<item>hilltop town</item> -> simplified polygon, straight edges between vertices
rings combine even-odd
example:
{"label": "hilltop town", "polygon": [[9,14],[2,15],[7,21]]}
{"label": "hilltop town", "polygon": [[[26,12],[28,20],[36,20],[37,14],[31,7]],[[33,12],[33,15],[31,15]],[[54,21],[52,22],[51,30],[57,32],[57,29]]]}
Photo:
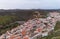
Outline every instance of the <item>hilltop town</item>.
{"label": "hilltop town", "polygon": [[0,36],[0,39],[35,39],[44,37],[49,35],[54,32],[54,28],[58,20],[59,22],[60,20],[60,13],[56,12],[50,12],[49,15],[48,13],[46,18],[38,18],[40,17],[37,17],[41,15],[36,13],[40,13],[39,12],[35,12],[38,16],[34,15],[36,17],[32,19],[30,19],[26,22],[24,24],[20,25],[17,27],[9,31],[8,31]]}

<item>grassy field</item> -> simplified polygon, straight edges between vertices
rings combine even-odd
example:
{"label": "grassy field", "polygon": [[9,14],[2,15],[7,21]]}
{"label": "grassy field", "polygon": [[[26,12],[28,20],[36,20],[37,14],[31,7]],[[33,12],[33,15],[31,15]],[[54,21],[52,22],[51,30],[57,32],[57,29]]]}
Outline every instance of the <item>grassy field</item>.
{"label": "grassy field", "polygon": [[[8,30],[9,30],[17,26],[19,24],[15,23],[13,23],[17,20],[16,16],[12,16],[4,15],[5,16],[0,16],[0,35],[4,33]],[[14,24],[11,24],[12,23]]]}

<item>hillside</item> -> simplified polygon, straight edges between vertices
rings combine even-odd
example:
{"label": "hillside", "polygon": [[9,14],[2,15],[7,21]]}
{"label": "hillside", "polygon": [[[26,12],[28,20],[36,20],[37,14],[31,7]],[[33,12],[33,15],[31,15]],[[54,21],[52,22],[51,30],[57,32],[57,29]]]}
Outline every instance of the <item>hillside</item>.
{"label": "hillside", "polygon": [[[41,18],[44,17],[42,18],[46,17],[49,12],[59,12],[60,10],[59,9],[57,10],[46,10],[36,9],[26,10],[14,9],[13,10],[9,9],[10,10],[0,10],[0,35],[4,33],[8,30],[10,30],[16,27],[18,27],[16,26],[20,24],[16,23],[13,22],[20,21],[26,21],[31,18],[34,17],[32,16],[35,11],[39,11],[41,15]],[[13,23],[15,24],[9,25],[12,23]],[[56,28],[57,30],[58,28],[58,27]],[[57,26],[60,24],[56,25]],[[45,38],[47,38],[46,36]],[[8,25],[8,26],[7,27],[7,25]],[[42,37],[42,39],[43,39],[43,38]],[[59,28],[60,28],[60,27],[59,27]]]}
{"label": "hillside", "polygon": [[[19,17],[19,20],[25,20],[29,19],[31,17],[32,13],[36,12],[34,11],[39,11],[41,13],[39,14],[45,15],[49,12],[55,12],[53,11],[58,12],[60,12],[60,9],[54,9],[50,10],[38,9],[29,9],[31,10],[27,9],[11,9],[7,10],[1,9],[0,11],[0,15],[14,15]],[[22,19],[20,19],[20,18],[21,18]]]}

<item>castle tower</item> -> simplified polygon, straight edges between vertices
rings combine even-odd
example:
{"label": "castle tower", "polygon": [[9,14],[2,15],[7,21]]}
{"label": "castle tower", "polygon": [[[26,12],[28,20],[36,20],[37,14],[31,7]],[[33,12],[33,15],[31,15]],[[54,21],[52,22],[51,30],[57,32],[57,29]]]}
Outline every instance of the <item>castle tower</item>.
{"label": "castle tower", "polygon": [[39,11],[35,11],[33,14],[33,17],[36,18],[40,18],[40,12]]}

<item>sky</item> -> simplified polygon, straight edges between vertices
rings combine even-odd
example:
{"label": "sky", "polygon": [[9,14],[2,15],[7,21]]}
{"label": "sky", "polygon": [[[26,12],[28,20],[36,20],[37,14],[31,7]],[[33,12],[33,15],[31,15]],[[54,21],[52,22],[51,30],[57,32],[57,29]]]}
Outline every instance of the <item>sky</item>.
{"label": "sky", "polygon": [[60,0],[0,0],[0,9],[60,9]]}

